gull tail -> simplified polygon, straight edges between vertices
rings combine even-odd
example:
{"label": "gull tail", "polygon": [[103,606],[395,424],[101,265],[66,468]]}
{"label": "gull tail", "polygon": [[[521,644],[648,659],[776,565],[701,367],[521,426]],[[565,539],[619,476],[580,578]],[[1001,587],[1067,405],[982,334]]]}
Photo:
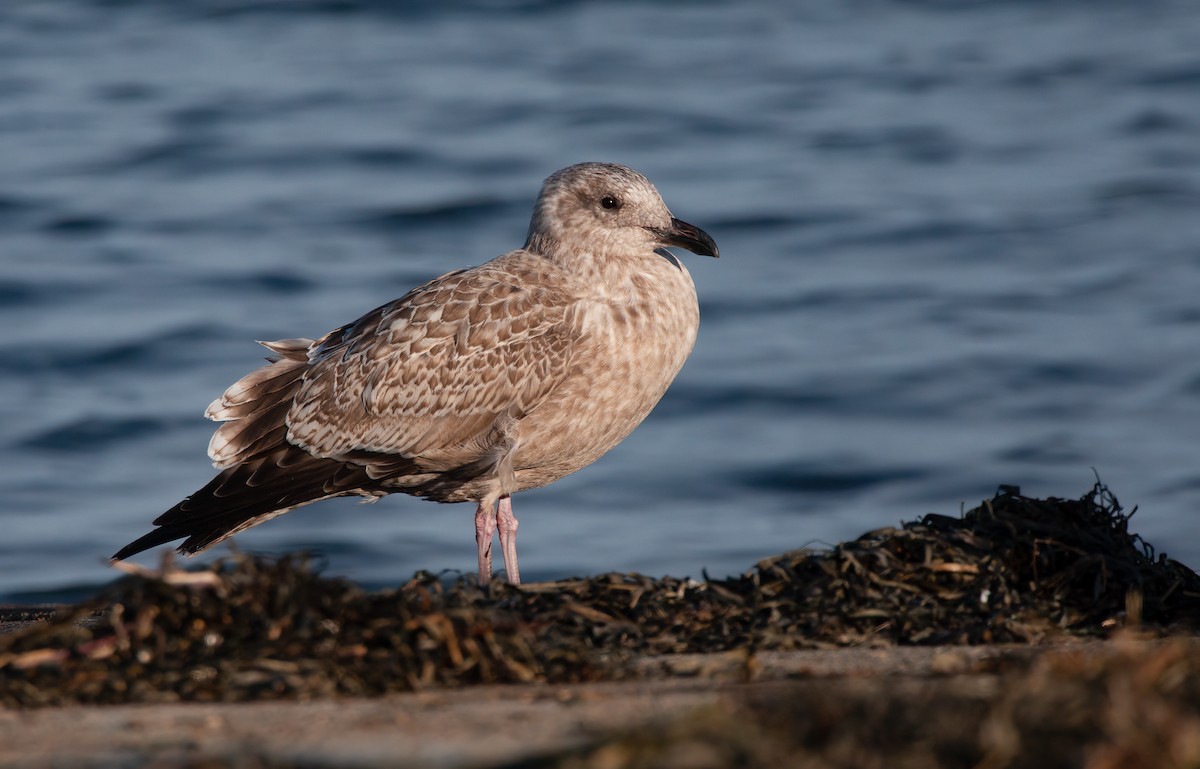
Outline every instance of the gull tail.
{"label": "gull tail", "polygon": [[223,423],[214,435],[208,451],[221,472],[208,484],[154,520],[156,528],[118,551],[111,560],[116,561],[161,544],[184,538],[177,551],[192,555],[242,530],[306,504],[331,497],[357,493],[370,494],[374,483],[362,466],[314,456],[287,441],[286,417],[292,401],[302,384],[311,340],[294,339],[261,343],[277,355],[269,364],[243,377],[207,408],[206,417]]}
{"label": "gull tail", "polygon": [[236,533],[306,504],[333,497],[354,494],[371,494],[370,488],[376,485],[364,467],[311,456],[300,448],[286,446],[225,470],[205,486],[154,520],[156,528],[118,551],[111,560],[118,561],[158,545],[186,537],[177,549],[181,554],[190,555],[201,551]]}

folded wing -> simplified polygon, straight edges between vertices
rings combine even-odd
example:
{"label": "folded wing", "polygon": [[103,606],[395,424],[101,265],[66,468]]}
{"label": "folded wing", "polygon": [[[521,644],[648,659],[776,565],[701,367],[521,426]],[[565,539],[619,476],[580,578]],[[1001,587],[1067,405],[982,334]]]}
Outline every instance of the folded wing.
{"label": "folded wing", "polygon": [[209,453],[221,473],[207,485],[153,521],[157,528],[113,556],[119,559],[164,542],[186,537],[180,552],[195,553],[232,534],[306,503],[347,494],[378,496],[412,483],[412,492],[424,496],[439,474],[450,474],[460,483],[465,475],[493,473],[502,453],[511,447],[511,427],[535,407],[569,374],[573,349],[583,333],[579,313],[571,298],[543,280],[531,285],[493,263],[475,269],[447,274],[315,341],[300,339],[263,343],[279,357],[234,384],[205,411],[209,418],[224,422],[210,441]]}

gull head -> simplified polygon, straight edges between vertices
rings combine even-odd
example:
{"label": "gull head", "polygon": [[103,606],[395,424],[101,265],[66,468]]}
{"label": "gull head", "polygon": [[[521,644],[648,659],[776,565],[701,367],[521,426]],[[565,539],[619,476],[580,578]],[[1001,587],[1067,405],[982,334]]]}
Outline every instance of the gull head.
{"label": "gull head", "polygon": [[653,184],[643,174],[618,164],[588,162],[567,167],[551,175],[543,184],[535,206],[525,248],[549,256],[564,254],[615,255],[619,254],[650,255],[662,247],[677,246],[700,255],[718,256],[717,246],[709,235],[695,226],[674,218]]}

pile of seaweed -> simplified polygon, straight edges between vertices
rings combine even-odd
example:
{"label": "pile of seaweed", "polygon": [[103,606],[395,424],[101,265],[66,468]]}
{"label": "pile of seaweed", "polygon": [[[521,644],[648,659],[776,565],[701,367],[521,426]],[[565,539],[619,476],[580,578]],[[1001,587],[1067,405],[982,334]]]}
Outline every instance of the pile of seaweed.
{"label": "pile of seaweed", "polygon": [[1103,636],[1126,625],[1164,632],[1200,627],[1200,577],[1180,563],[1161,556],[1128,529],[1129,518],[1109,491],[1099,482],[1079,500],[1029,499],[1010,486],[959,518],[931,515],[901,527],[877,530],[827,550],[798,550],[763,561],[744,576],[707,582],[617,574],[516,587],[501,583],[483,592],[467,577],[450,584],[422,572],[398,590],[369,593],[344,580],[323,578],[305,556],[231,558],[199,571],[130,576],[78,609],[0,639],[0,704],[32,706],[78,702],[219,701],[377,694],[437,686],[536,681],[573,682],[630,676],[635,655],[864,645],[1039,642],[1063,636]]}

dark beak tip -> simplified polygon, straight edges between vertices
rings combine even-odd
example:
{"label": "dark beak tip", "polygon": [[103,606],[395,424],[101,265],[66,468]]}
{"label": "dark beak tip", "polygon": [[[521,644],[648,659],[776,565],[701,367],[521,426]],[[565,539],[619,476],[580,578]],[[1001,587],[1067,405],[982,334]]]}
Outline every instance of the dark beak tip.
{"label": "dark beak tip", "polygon": [[693,243],[692,252],[698,255],[707,256],[714,258],[720,258],[719,249],[714,240],[707,233],[697,228],[698,236]]}
{"label": "dark beak tip", "polygon": [[719,250],[713,238],[703,230],[691,224],[678,219],[672,219],[671,228],[661,234],[667,244],[684,248],[695,254],[719,258]]}

